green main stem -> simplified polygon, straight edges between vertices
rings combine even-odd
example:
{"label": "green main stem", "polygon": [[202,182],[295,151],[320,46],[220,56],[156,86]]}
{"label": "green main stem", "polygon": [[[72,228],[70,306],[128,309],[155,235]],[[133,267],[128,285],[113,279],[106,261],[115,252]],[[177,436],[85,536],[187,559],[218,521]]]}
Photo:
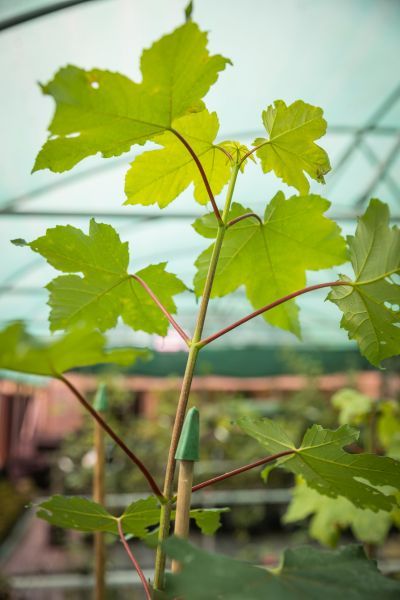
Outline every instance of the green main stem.
{"label": "green main stem", "polygon": [[175,464],[175,455],[182,429],[187,407],[195,367],[200,348],[199,344],[202,335],[213,283],[218,263],[220,253],[226,229],[228,216],[239,169],[239,165],[234,165],[231,176],[222,217],[222,222],[219,227],[206,279],[194,333],[191,343],[176,412],[166,469],[163,493],[165,501],[161,509],[159,537],[155,565],[154,588],[161,591],[164,587],[164,579],[166,556],[162,545],[168,536],[170,529],[171,514],[173,502]]}

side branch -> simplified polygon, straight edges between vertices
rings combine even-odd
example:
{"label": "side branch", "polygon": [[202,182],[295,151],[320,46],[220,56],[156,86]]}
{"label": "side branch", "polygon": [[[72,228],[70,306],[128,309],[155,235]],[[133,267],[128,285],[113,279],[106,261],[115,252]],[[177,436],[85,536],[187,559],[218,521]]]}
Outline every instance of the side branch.
{"label": "side branch", "polygon": [[206,174],[200,160],[196,154],[193,149],[187,141],[179,132],[172,128],[171,127],[171,132],[181,141],[188,151],[192,157],[199,171],[202,178],[211,203],[218,222],[222,225],[222,218],[219,210],[216,204],[214,196],[212,191]]}
{"label": "side branch", "polygon": [[246,213],[235,218],[228,222],[226,227],[228,228],[243,220],[251,217],[256,219],[259,223],[261,225],[263,225],[262,219],[255,213]]}
{"label": "side branch", "polygon": [[231,164],[233,163],[233,158],[231,154],[224,148],[220,145],[217,144],[217,145],[212,146],[216,149],[221,151],[227,157]]}
{"label": "side branch", "polygon": [[121,541],[140,578],[144,589],[147,600],[152,600],[152,594],[149,585],[139,564],[132,552],[125,538],[122,527],[120,519],[118,519],[118,530]]}
{"label": "side branch", "polygon": [[174,328],[189,347],[190,338],[175,320],[169,312],[164,306],[145,281],[135,274],[129,275],[140,284],[145,290],[160,309]]}
{"label": "side branch", "polygon": [[196,485],[192,487],[192,492],[194,492],[214,484],[247,471],[259,466],[272,462],[284,456],[290,455],[295,453],[295,450],[287,450],[264,458],[257,461],[223,474],[210,479]]}
{"label": "side branch", "polygon": [[341,281],[337,281],[314,285],[299,290],[281,298],[255,311],[214,334],[200,341],[198,345],[201,348],[236,328],[261,314],[266,312],[298,296],[321,288],[339,286],[352,286],[352,282]]}
{"label": "side branch", "polygon": [[266,141],[250,150],[243,156],[239,164],[240,166],[255,152],[260,148],[271,142],[268,140],[266,140]]}
{"label": "side branch", "polygon": [[64,376],[60,374],[56,377],[64,383],[75,396],[81,404],[91,415],[131,460],[135,464],[136,464],[143,474],[147,481],[151,489],[156,496],[162,498],[163,494],[151,474],[142,462],[126,445],[123,441],[84,397],[74,385]]}

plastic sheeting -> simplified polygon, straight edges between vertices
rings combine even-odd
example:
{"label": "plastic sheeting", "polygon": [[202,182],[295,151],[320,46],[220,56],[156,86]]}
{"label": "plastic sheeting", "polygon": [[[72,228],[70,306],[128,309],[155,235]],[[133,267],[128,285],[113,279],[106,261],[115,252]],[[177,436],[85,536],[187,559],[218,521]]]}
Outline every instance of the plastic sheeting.
{"label": "plastic sheeting", "polygon": [[[205,211],[192,200],[190,190],[162,212],[153,207],[122,207],[124,174],[136,150],[111,161],[92,156],[70,172],[59,175],[48,172],[30,174],[35,155],[44,140],[53,108],[52,100],[42,96],[36,82],[46,82],[60,66],[70,63],[87,68],[94,67],[118,70],[138,80],[140,51],[182,22],[186,0],[99,0],[80,4],[0,31],[1,80],[2,84],[0,120],[2,155],[0,166],[0,326],[14,319],[26,319],[34,332],[47,332],[47,292],[42,288],[54,274],[41,258],[28,249],[13,247],[8,241],[13,238],[33,239],[53,225],[70,223],[87,229],[90,214],[114,225],[129,242],[135,270],[150,263],[168,259],[170,269],[191,285],[193,261],[206,244],[189,226],[193,217]],[[261,110],[278,97],[290,102],[298,98],[323,107],[330,127],[322,144],[329,152],[333,168],[325,187],[312,184],[312,190],[332,200],[332,215],[338,217],[346,233],[354,231],[356,215],[363,211],[367,198],[377,196],[389,203],[395,218],[400,217],[400,98],[398,59],[400,55],[400,3],[394,0],[296,0],[233,2],[229,0],[195,2],[194,19],[210,33],[210,48],[231,58],[235,67],[226,69],[207,97],[207,105],[220,116],[220,139],[239,139],[248,144],[261,130]],[[339,313],[320,293],[301,297],[304,341],[310,345],[347,345],[347,335],[338,329]],[[260,212],[278,188],[294,194],[272,175],[262,175],[258,167],[251,165],[237,187],[236,199]],[[231,333],[218,343],[239,345],[297,343],[293,336],[254,321],[241,328],[240,336]],[[211,303],[206,332],[210,333],[251,310],[242,290],[234,295]],[[166,341],[131,332],[121,325],[110,334],[115,341],[149,344],[157,348],[176,349],[180,346],[173,331]],[[0,1],[0,21],[57,2],[14,2]],[[181,323],[190,331],[197,310],[194,296],[187,292],[178,299]],[[333,273],[310,273],[310,284],[333,278]]]}

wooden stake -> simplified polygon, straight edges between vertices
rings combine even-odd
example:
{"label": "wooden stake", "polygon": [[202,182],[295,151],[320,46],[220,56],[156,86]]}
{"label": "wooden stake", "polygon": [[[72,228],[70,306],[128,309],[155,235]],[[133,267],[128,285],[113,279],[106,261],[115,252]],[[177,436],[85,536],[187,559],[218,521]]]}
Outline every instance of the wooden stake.
{"label": "wooden stake", "polygon": [[191,490],[193,482],[194,462],[192,461],[181,460],[179,467],[176,514],[174,532],[177,537],[187,538],[189,531],[189,516],[191,504]]}
{"label": "wooden stake", "polygon": [[[186,539],[189,533],[191,499],[193,480],[194,464],[199,458],[199,411],[194,407],[188,411],[184,424],[175,457],[175,458],[180,461],[179,468],[176,511],[174,532],[176,536]],[[178,572],[180,569],[180,563],[174,559],[172,562],[172,572]]]}
{"label": "wooden stake", "polygon": [[[93,489],[93,498],[95,502],[104,505],[105,499],[105,487],[104,483],[105,469],[105,454],[104,431],[96,420],[94,431],[94,445],[96,456],[96,460],[94,468]],[[95,577],[95,600],[105,600],[106,596],[105,580],[106,560],[105,541],[103,532],[95,532],[94,537]],[[105,387],[102,383],[97,391],[94,404],[95,409],[99,412],[105,412],[108,406]]]}

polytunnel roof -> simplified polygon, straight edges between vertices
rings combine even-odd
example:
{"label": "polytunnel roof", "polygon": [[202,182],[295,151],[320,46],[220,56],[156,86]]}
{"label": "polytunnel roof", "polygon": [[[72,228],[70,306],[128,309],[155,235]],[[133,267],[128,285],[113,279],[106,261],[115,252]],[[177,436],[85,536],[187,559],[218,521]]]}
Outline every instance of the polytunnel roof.
{"label": "polytunnel roof", "polygon": [[[48,171],[30,174],[35,155],[45,139],[46,129],[53,111],[52,100],[41,95],[37,82],[47,82],[59,67],[69,63],[86,68],[96,67],[119,71],[139,81],[139,57],[142,49],[183,22],[186,0],[108,0],[64,2],[0,0],[1,106],[0,116],[2,151],[0,187],[0,316],[2,325],[14,319],[24,319],[35,333],[47,333],[46,284],[54,274],[39,255],[10,244],[10,238],[34,239],[51,226],[68,223],[87,229],[90,215],[114,225],[130,246],[135,269],[168,259],[169,270],[180,275],[190,288],[195,258],[208,243],[194,233],[189,224],[206,209],[193,202],[190,190],[162,212],[156,207],[122,207],[124,174],[137,149],[115,159],[88,158],[66,174],[54,174]],[[345,233],[354,232],[356,215],[362,213],[370,196],[377,196],[390,205],[394,220],[400,219],[400,82],[398,64],[400,53],[400,3],[395,0],[294,0],[234,2],[230,0],[200,0],[194,3],[194,18],[202,28],[209,31],[210,49],[231,58],[234,65],[223,72],[206,98],[209,109],[217,111],[220,119],[220,139],[238,139],[248,144],[261,133],[261,111],[278,97],[289,103],[299,98],[323,108],[329,125],[327,136],[320,142],[328,151],[333,168],[324,187],[313,183],[310,189],[332,200],[331,215],[337,218]],[[348,345],[346,334],[338,328],[339,314],[335,306],[323,302],[324,294],[313,293],[299,299],[304,341],[311,345]],[[238,185],[235,199],[262,214],[266,202],[279,189],[294,194],[272,175],[262,175],[260,169],[251,163]],[[234,345],[298,343],[291,335],[255,320],[245,325],[238,336],[230,333],[221,343]],[[207,328],[209,334],[251,311],[242,289],[237,294],[211,302]],[[197,304],[189,291],[178,297],[180,321],[187,330],[192,330]],[[163,345],[158,338],[134,333],[136,343],[174,349],[180,345],[173,331]],[[112,332],[112,338],[122,343],[133,341],[131,332],[122,325]],[[313,272],[307,277],[310,284],[332,279],[333,273]]]}

